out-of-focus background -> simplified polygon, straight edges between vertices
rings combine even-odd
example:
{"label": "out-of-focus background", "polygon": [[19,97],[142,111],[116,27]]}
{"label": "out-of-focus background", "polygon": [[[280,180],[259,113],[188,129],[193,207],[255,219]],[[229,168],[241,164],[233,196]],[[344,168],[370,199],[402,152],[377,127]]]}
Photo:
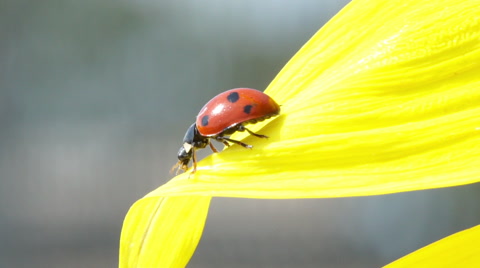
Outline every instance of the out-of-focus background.
{"label": "out-of-focus background", "polygon": [[[0,0],[0,267],[116,267],[118,260],[118,243],[123,218],[131,204],[172,177],[168,170],[176,161],[176,155],[185,131],[203,104],[219,92],[236,87],[251,87],[263,90],[293,54],[328,20],[346,4],[347,0],[308,1],[228,1],[216,0],[183,2],[171,0],[153,1],[74,0],[54,1]],[[378,267],[445,236],[480,223],[479,184],[461,187],[374,197],[331,199],[292,200],[214,199],[203,237],[188,267]]]}

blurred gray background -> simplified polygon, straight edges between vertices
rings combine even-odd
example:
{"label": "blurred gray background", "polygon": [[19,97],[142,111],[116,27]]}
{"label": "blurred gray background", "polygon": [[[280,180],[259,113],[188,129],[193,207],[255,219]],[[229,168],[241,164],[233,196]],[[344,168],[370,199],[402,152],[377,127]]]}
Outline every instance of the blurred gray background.
{"label": "blurred gray background", "polygon": [[[347,0],[309,1],[225,1],[219,0],[197,1],[108,0],[64,1],[0,0],[0,267],[117,267],[119,237],[123,218],[131,204],[172,177],[168,171],[176,161],[176,154],[186,129],[204,103],[219,92],[236,87],[251,87],[263,90],[292,55],[329,19],[346,4]],[[480,223],[479,184],[461,187],[374,197],[331,199],[289,200],[214,199],[203,237],[188,267],[377,267],[447,235]]]}

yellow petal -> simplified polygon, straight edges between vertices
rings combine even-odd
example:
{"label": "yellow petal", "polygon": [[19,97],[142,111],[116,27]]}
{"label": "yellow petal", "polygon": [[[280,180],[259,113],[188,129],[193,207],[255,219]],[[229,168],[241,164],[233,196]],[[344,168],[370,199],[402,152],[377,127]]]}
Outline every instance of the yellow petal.
{"label": "yellow petal", "polygon": [[124,222],[120,244],[120,261],[119,267],[125,268],[130,267],[185,267],[197,246],[203,230],[211,198],[212,197],[176,197],[154,198],[144,198],[136,202],[131,208],[126,217]]}
{"label": "yellow petal", "polygon": [[[188,171],[148,195],[131,208],[122,230],[120,261],[124,268],[136,264],[155,264],[164,268],[173,263],[184,266],[193,252],[204,224],[209,198],[200,196],[223,196],[269,198],[297,198],[371,195],[458,185],[477,182],[480,178],[480,74],[480,1],[448,0],[429,1],[421,0],[386,1],[380,0],[356,1],[352,2],[313,37],[286,66],[266,90],[282,107],[281,115],[272,120],[251,126],[252,130],[269,136],[268,141],[239,133],[231,137],[255,146],[251,151],[235,145],[217,154],[213,154],[198,163],[198,171],[192,176]],[[164,196],[178,196],[163,210],[158,210]],[[187,236],[185,241],[169,241],[171,232]]]}
{"label": "yellow petal", "polygon": [[231,136],[254,146],[251,151],[235,145],[200,162],[197,173],[188,178],[188,172],[153,192],[151,195],[208,194],[219,196],[270,198],[297,198],[371,195],[459,185],[476,182],[480,179],[480,60],[480,1],[411,1],[353,1],[312,38],[286,66],[268,88],[268,92],[281,106],[281,115],[265,124],[251,125],[252,130],[271,137],[267,140],[241,134]]}
{"label": "yellow petal", "polygon": [[480,266],[480,224],[478,226],[462,231],[429,245],[402,258],[384,267],[387,268],[398,268],[403,267],[407,268],[416,267],[424,267],[447,268],[455,267],[470,268],[475,268]]}

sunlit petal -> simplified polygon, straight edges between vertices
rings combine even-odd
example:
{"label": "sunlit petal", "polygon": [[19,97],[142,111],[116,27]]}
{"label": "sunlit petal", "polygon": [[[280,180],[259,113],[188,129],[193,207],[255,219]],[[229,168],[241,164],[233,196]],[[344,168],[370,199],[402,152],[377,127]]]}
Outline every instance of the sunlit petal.
{"label": "sunlit petal", "polygon": [[[281,106],[281,115],[265,124],[252,125],[251,129],[271,137],[267,140],[247,136],[243,141],[254,146],[251,151],[235,145],[217,154],[213,154],[199,163],[198,172],[191,176],[188,172],[153,192],[151,195],[210,194],[216,196],[275,198],[328,197],[380,194],[458,185],[476,182],[480,179],[480,87],[480,6],[478,1],[354,1],[314,36],[286,66],[266,90]],[[235,134],[234,138],[244,138],[246,134]]]}
{"label": "sunlit petal", "polygon": [[447,268],[455,267],[470,268],[476,268],[480,266],[480,225],[473,228],[465,230],[445,238],[416,251],[384,267],[387,268],[398,268],[403,267],[407,268],[416,267],[424,267]]}
{"label": "sunlit petal", "polygon": [[125,218],[120,245],[120,261],[119,267],[185,267],[193,254],[197,246],[203,230],[211,198],[212,197],[197,197],[176,197],[154,198],[144,198],[138,201],[134,204]]}
{"label": "sunlit petal", "polygon": [[[146,196],[132,207],[124,224],[120,260],[124,267],[140,263],[167,267],[172,263],[184,265],[193,252],[203,227],[210,198],[201,196],[225,196],[267,198],[300,198],[372,195],[466,184],[480,181],[480,79],[480,1],[447,0],[431,1],[414,0],[394,1],[366,1],[358,0],[351,3],[314,36],[285,67],[265,91],[281,105],[281,115],[267,122],[251,126],[251,130],[270,136],[267,140],[236,133],[233,137],[255,146],[251,151],[235,145],[199,162],[197,173],[186,172]],[[168,206],[161,210],[164,196],[176,196]],[[169,241],[171,231],[181,235],[184,240]]]}

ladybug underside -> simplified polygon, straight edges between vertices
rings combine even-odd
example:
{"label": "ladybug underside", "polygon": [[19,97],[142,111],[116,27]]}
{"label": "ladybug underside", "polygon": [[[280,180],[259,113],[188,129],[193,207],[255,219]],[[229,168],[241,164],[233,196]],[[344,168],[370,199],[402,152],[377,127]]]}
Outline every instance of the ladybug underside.
{"label": "ladybug underside", "polygon": [[[263,121],[274,116],[278,115],[278,113],[273,113],[261,117],[249,120],[243,122],[237,123],[225,129],[218,134],[212,135],[208,135],[210,136],[199,134],[204,137],[217,140],[217,141],[222,142],[225,146],[229,147],[231,142],[232,143],[240,145],[245,148],[251,149],[254,146],[246,144],[240,141],[231,139],[224,136],[229,136],[238,131],[242,132],[247,131],[251,135],[261,138],[268,138],[268,136],[255,133],[251,131],[244,126],[247,124],[252,124]],[[211,148],[213,152],[218,152],[211,142],[209,140],[208,143]],[[207,146],[205,145],[203,148]]]}
{"label": "ladybug underside", "polygon": [[209,135],[203,135],[203,136],[211,138],[221,137],[226,136],[224,135],[229,136],[233,134],[234,132],[238,131],[242,131],[246,130],[250,132],[250,131],[245,128],[244,125],[250,124],[254,124],[258,122],[261,122],[265,120],[278,115],[278,113],[271,113],[273,114],[269,114],[262,117],[249,120],[238,123],[236,123],[226,128],[221,132],[217,134]]}
{"label": "ladybug underside", "polygon": [[268,138],[268,136],[255,133],[244,127],[245,124],[253,124],[278,115],[278,113],[273,113],[264,116],[235,124],[223,130],[221,133],[213,135],[207,136],[200,134],[194,122],[186,132],[183,142],[184,142],[178,153],[178,157],[179,161],[172,167],[172,171],[177,167],[177,174],[180,169],[186,171],[188,168],[188,163],[193,159],[193,169],[192,173],[195,173],[196,169],[196,158],[195,149],[201,149],[209,145],[213,152],[218,152],[210,140],[211,138],[223,143],[226,146],[230,146],[230,143],[234,143],[246,148],[251,149],[253,146],[242,142],[225,137],[230,135],[237,131],[241,132],[246,131],[250,134],[259,138]]}

